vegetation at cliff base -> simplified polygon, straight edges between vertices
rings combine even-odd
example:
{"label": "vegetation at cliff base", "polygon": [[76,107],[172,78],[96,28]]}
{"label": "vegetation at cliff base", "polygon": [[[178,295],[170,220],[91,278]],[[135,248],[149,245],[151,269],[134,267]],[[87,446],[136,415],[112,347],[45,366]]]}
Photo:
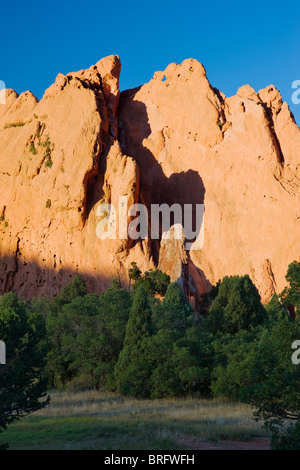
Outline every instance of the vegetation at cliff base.
{"label": "vegetation at cliff base", "polygon": [[[230,400],[251,405],[256,419],[262,421],[267,431],[272,433],[272,448],[295,448],[299,447],[300,393],[300,366],[291,361],[293,342],[300,339],[300,328],[298,315],[299,297],[299,263],[295,262],[288,267],[287,277],[288,285],[280,295],[274,295],[268,305],[263,306],[256,288],[248,275],[224,277],[203,300],[203,311],[195,313],[177,283],[170,283],[170,277],[158,270],[143,273],[134,262],[129,272],[130,289],[125,290],[117,280],[102,295],[88,294],[86,284],[81,276],[76,277],[54,298],[38,298],[26,303],[12,293],[0,297],[0,337],[7,341],[9,356],[20,350],[22,359],[17,355],[6,370],[11,372],[5,378],[7,386],[0,389],[0,407],[2,423],[9,424],[15,418],[46,405],[38,399],[46,394],[45,379],[49,389],[62,389],[69,392],[92,390],[104,391],[138,399],[177,399],[181,398]],[[9,385],[16,376],[28,401],[18,405],[20,411],[4,411],[3,404],[10,393]],[[16,331],[17,344],[10,345],[11,331]],[[20,379],[20,371],[26,371]]]}

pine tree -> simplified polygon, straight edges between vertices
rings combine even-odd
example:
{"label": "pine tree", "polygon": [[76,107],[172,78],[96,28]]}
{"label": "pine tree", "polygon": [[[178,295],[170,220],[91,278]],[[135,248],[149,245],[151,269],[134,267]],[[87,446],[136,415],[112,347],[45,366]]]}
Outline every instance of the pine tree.
{"label": "pine tree", "polygon": [[49,397],[42,401],[39,398],[46,397],[47,383],[44,374],[45,361],[47,352],[45,323],[41,315],[30,312],[28,304],[11,292],[0,297],[0,338],[6,343],[6,364],[0,366],[0,432],[17,419],[42,408],[48,404]]}
{"label": "pine tree", "polygon": [[143,286],[140,286],[136,292],[126,328],[124,347],[120,354],[118,361],[115,367],[115,375],[116,385],[119,392],[125,395],[130,395],[144,397],[149,395],[148,385],[148,380],[151,374],[151,362],[152,358],[147,355],[146,349],[147,339],[151,338],[154,332],[151,317],[151,311],[147,294]]}
{"label": "pine tree", "polygon": [[194,318],[194,311],[184,296],[177,282],[173,282],[168,287],[162,303],[155,306],[153,313],[153,322],[157,330],[165,330],[167,329],[172,330],[180,336],[183,335],[187,327],[192,326]]}
{"label": "pine tree", "polygon": [[140,286],[136,292],[130,313],[128,322],[126,328],[126,333],[124,342],[124,346],[139,346],[144,338],[151,336],[154,332],[151,318],[152,314],[147,294],[143,286]]}
{"label": "pine tree", "polygon": [[261,303],[260,296],[255,286],[248,275],[243,276],[235,276],[225,277],[219,287],[218,294],[212,303],[205,323],[208,329],[214,334],[218,332],[235,334],[242,330],[251,330],[260,324],[264,323],[268,318],[267,313]]}
{"label": "pine tree", "polygon": [[65,286],[60,295],[59,295],[54,299],[54,303],[60,306],[71,302],[76,298],[85,296],[87,293],[87,287],[85,282],[83,278],[79,275],[78,275],[73,279]]}

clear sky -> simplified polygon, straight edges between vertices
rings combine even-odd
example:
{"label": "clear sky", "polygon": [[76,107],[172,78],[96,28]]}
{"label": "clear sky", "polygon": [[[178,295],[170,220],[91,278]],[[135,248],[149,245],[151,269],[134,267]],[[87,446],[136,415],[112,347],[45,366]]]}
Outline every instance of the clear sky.
{"label": "clear sky", "polygon": [[300,12],[299,1],[282,0],[245,2],[240,0],[228,1],[157,0],[147,1],[91,1],[18,1],[1,3],[0,14],[0,36],[1,42],[0,79],[6,83],[7,88],[14,88],[18,93],[30,89],[40,100],[45,89],[52,83],[59,72],[66,73],[89,67],[101,58],[111,54],[118,54],[122,60],[121,89],[132,88],[149,81],[156,70],[164,70],[170,62],[180,63],[187,58],[196,58],[205,66],[210,83],[231,97],[240,86],[248,83],[257,91],[272,83],[279,89],[300,124],[300,104],[296,105],[291,102],[293,81],[300,80]]}

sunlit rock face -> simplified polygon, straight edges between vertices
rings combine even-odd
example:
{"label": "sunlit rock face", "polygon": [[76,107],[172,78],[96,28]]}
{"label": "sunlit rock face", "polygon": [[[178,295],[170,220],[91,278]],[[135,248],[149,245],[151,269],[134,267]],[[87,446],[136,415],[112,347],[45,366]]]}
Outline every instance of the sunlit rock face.
{"label": "sunlit rock face", "polygon": [[[257,93],[248,84],[240,88],[235,96],[229,98],[209,84],[204,67],[194,59],[185,60],[181,65],[170,64],[165,71],[157,72],[149,83],[133,90],[119,91],[120,61],[117,56],[109,56],[88,69],[65,75],[59,74],[55,82],[45,93],[40,102],[28,91],[19,96],[12,90],[6,90],[6,104],[0,104],[0,293],[13,289],[25,298],[41,295],[55,295],[77,273],[84,275],[90,292],[100,292],[109,286],[112,278],[118,277],[126,288],[128,284],[128,268],[133,260],[143,270],[159,267],[180,283],[186,295],[197,308],[201,294],[226,275],[249,274],[258,288],[264,303],[285,286],[285,275],[289,263],[300,257],[299,226],[300,131],[278,90],[272,85]],[[195,237],[188,245],[184,237],[180,240],[174,238],[174,229],[180,221],[172,216],[166,230],[159,224],[158,237],[151,238],[151,209],[154,204],[180,205],[184,217],[187,205],[192,205],[192,223]],[[127,235],[133,216],[123,210],[122,203],[126,198],[127,209],[136,203],[143,204],[148,212],[148,237],[135,239]],[[101,239],[101,204],[111,204],[115,210],[109,222],[116,227],[116,238]],[[204,205],[204,214],[197,220],[196,205]],[[169,240],[162,235],[169,232]]]}

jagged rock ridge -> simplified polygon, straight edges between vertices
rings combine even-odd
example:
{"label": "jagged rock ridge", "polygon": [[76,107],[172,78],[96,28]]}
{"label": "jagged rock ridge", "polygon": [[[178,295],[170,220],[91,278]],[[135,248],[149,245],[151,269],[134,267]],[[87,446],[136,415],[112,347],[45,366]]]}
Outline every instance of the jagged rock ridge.
{"label": "jagged rock ridge", "polygon": [[[88,69],[66,75],[59,74],[40,102],[29,91],[19,95],[8,89],[6,105],[0,105],[0,257],[1,293],[13,289],[26,298],[47,294],[54,295],[78,272],[83,274],[91,291],[99,292],[108,286],[112,278],[118,276],[126,283],[128,266],[135,260],[142,270],[158,267],[168,272],[173,280],[179,279],[186,294],[196,306],[202,293],[225,275],[248,273],[256,284],[264,302],[283,288],[288,264],[299,257],[299,193],[300,131],[288,107],[273,85],[257,93],[248,85],[240,88],[235,96],[229,98],[209,84],[204,67],[194,59],[185,60],[181,65],[170,64],[164,72],[157,72],[149,83],[132,90],[119,92],[120,61],[117,56],[109,56]],[[120,196],[127,196],[129,205],[140,202],[151,208],[151,204],[204,204],[204,219],[195,244],[201,239],[200,249],[186,251],[183,241],[135,240],[130,239],[100,240],[97,235],[99,219],[98,206],[104,202],[118,207]],[[128,226],[131,219],[128,215],[125,222]]]}

